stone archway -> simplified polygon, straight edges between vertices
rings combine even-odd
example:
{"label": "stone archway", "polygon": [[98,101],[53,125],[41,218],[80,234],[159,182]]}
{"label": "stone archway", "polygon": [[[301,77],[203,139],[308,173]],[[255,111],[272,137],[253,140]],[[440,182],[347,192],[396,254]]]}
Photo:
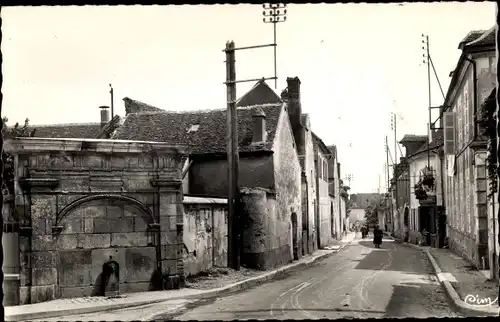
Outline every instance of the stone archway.
{"label": "stone archway", "polygon": [[67,206],[57,215],[56,224],[53,230],[58,252],[58,276],[57,281],[60,297],[81,297],[101,294],[103,266],[111,257],[118,263],[120,268],[118,284],[121,292],[147,291],[152,277],[158,267],[159,241],[159,232],[154,229],[156,221],[151,212],[146,206],[133,198],[121,195],[98,195],[84,197],[73,202]]}

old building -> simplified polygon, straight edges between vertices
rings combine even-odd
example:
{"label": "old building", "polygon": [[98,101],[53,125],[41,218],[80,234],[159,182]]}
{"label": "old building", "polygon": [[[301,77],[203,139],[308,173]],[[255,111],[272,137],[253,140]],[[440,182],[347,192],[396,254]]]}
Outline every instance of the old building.
{"label": "old building", "polygon": [[[182,204],[181,173],[183,148],[149,142],[76,139],[15,138],[5,142],[5,150],[15,155],[14,207],[8,222],[11,244],[2,246],[18,250],[11,253],[4,261],[7,266],[16,268],[19,280],[10,282],[10,304],[24,304],[40,302],[63,297],[79,297],[105,294],[109,291],[132,292],[178,287],[182,285],[184,278],[182,254],[183,213]],[[112,265],[116,282],[113,289],[108,289],[105,265]]]}
{"label": "old building", "polygon": [[[238,105],[239,179],[247,222],[244,238],[244,253],[242,257],[242,264],[248,267],[267,268],[286,263],[301,256],[302,223],[300,185],[300,166],[290,120],[289,109],[264,81],[259,81],[252,89],[238,100]],[[189,156],[184,165],[184,193],[189,196],[202,197],[227,198],[228,187],[226,182],[228,177],[226,144],[226,109],[185,112],[159,111],[132,113],[128,114],[123,124],[116,132],[112,139],[130,139],[154,141],[185,145],[189,146]],[[132,107],[135,101],[129,99],[128,104]],[[187,249],[191,254],[194,249]]]}
{"label": "old building", "polygon": [[316,232],[318,248],[323,248],[330,245],[334,241],[333,234],[335,224],[334,209],[333,204],[335,197],[335,190],[330,194],[330,189],[335,187],[329,182],[335,181],[333,176],[331,179],[329,168],[333,162],[329,162],[335,159],[335,157],[330,150],[320,138],[316,134],[312,133],[314,147],[314,151],[316,179],[316,199],[317,201],[315,211]]}
{"label": "old building", "polygon": [[396,165],[396,169],[391,180],[391,190],[392,190],[395,202],[394,219],[393,217],[394,227],[394,236],[399,239],[404,241],[408,241],[410,209],[410,197],[411,193],[410,184],[410,178],[409,165],[405,157],[401,157],[399,164]]}
{"label": "old building", "polygon": [[[399,142],[406,148],[406,160],[408,164],[409,185],[410,193],[408,240],[413,243],[417,243],[423,241],[428,245],[437,245],[438,235],[445,235],[445,231],[437,231],[444,228],[442,221],[446,219],[438,214],[443,204],[441,179],[442,173],[439,151],[443,144],[442,131],[433,131],[432,139],[429,143],[426,136],[407,135]],[[424,231],[428,232],[427,237],[420,237]]]}
{"label": "old building", "polygon": [[332,223],[331,227],[332,231],[332,236],[334,240],[339,240],[342,236],[342,229],[344,220],[340,214],[341,214],[340,206],[341,202],[340,186],[341,182],[340,177],[340,163],[338,157],[337,149],[335,145],[328,146],[328,148],[332,158],[327,159],[328,163],[329,191],[331,207],[332,218],[331,219]]}
{"label": "old building", "polygon": [[495,86],[496,65],[495,61],[495,27],[487,31],[474,31],[468,34],[459,45],[461,55],[455,69],[451,74],[452,79],[443,105],[443,121],[445,132],[445,148],[447,176],[445,181],[446,201],[446,210],[449,233],[450,248],[454,251],[470,261],[480,269],[488,269],[489,264],[488,235],[488,223],[486,191],[486,168],[485,164],[487,148],[487,139],[479,133],[478,118],[478,110]]}
{"label": "old building", "polygon": [[317,241],[316,220],[315,211],[317,203],[316,186],[316,169],[314,161],[314,146],[309,115],[302,113],[301,94],[300,88],[301,82],[298,77],[293,78],[287,78],[287,88],[281,92],[281,98],[286,104],[293,133],[301,168],[302,231],[302,253],[306,254],[311,253],[317,249]]}

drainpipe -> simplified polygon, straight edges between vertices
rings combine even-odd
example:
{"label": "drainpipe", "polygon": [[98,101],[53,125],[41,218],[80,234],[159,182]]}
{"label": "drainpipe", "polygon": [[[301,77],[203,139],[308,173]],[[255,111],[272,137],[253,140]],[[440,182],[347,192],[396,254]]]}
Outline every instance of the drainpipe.
{"label": "drainpipe", "polygon": [[[445,178],[448,178],[444,175],[448,175],[444,172],[444,167],[443,165],[446,161],[444,157],[444,153],[439,153],[440,164],[441,180],[441,193],[442,209],[446,210],[446,204],[445,199],[446,201],[444,182]],[[446,236],[446,229],[447,219],[444,224],[443,230],[442,232],[444,235],[443,241],[445,240]],[[437,219],[439,224],[440,220],[439,216],[444,214],[438,214]],[[439,245],[439,231],[438,232],[438,247]],[[439,226],[438,229],[439,230]]]}

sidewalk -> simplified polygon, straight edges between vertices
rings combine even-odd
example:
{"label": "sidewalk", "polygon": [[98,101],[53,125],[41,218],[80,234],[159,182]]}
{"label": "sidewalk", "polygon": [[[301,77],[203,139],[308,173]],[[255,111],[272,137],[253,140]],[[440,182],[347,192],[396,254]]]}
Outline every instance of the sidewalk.
{"label": "sidewalk", "polygon": [[91,297],[82,298],[60,299],[41,303],[9,307],[5,307],[5,321],[13,321],[40,320],[47,318],[83,314],[127,308],[178,299],[184,299],[207,298],[222,294],[245,289],[255,285],[272,279],[293,269],[307,266],[319,260],[339,251],[353,241],[356,234],[350,231],[340,242],[336,242],[333,249],[321,249],[316,251],[312,254],[304,256],[299,260],[273,270],[265,271],[253,271],[250,278],[244,274],[237,275],[236,279],[227,279],[223,281],[217,279],[213,279],[209,282],[204,284],[200,289],[190,288],[185,288],[177,290],[133,293],[122,294],[119,298]]}
{"label": "sidewalk", "polygon": [[479,271],[463,258],[453,253],[448,249],[439,249],[426,246],[422,247],[411,244],[403,243],[409,246],[419,249],[425,252],[429,259],[438,279],[458,311],[467,316],[499,316],[500,310],[498,300],[498,286],[497,282],[488,280],[484,274]]}

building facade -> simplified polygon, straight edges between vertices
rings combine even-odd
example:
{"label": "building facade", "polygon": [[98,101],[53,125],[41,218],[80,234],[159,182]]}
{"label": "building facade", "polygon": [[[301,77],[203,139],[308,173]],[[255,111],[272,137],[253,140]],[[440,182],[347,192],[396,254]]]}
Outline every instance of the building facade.
{"label": "building facade", "polygon": [[[5,150],[15,156],[14,208],[7,223],[9,237],[3,240],[3,246],[13,250],[4,260],[4,264],[12,269],[10,275],[17,274],[19,280],[10,279],[11,304],[27,304],[47,301],[59,298],[105,295],[109,292],[136,292],[181,287],[184,281],[182,253],[183,233],[183,218],[181,180],[181,162],[184,152],[183,148],[150,142],[70,139],[14,138],[5,142]],[[114,282],[112,289],[103,266],[114,265]]]}
{"label": "building facade", "polygon": [[447,176],[445,181],[447,225],[449,230],[449,240],[451,249],[465,258],[481,269],[488,269],[489,265],[488,234],[488,224],[486,170],[485,162],[487,149],[486,140],[478,131],[477,112],[478,108],[485,100],[495,86],[496,65],[495,60],[495,27],[487,31],[472,32],[460,43],[459,48],[462,52],[456,68],[452,73],[452,79],[443,105],[445,106],[443,120],[445,132],[445,148]]}

